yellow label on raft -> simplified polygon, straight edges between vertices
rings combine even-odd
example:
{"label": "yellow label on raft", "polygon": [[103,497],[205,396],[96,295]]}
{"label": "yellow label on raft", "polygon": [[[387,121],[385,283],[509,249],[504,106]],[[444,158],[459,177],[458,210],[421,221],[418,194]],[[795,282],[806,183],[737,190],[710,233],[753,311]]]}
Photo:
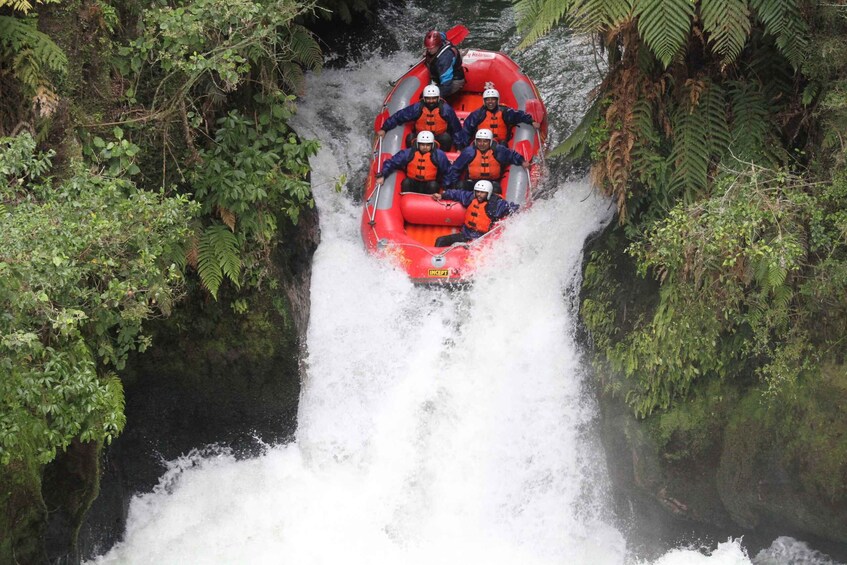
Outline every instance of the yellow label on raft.
{"label": "yellow label on raft", "polygon": [[448,277],[450,273],[450,269],[428,269],[428,276],[433,277]]}

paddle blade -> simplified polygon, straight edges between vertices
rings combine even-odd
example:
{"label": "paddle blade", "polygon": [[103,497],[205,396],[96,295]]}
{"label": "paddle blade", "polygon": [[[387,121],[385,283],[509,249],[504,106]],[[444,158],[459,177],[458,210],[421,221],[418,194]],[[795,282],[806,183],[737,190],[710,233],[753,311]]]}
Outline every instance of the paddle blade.
{"label": "paddle blade", "polygon": [[374,124],[374,132],[381,130],[385,122],[389,116],[387,109],[384,109],[380,114],[376,116]]}
{"label": "paddle blade", "polygon": [[446,35],[448,40],[455,45],[459,44],[469,35],[469,31],[463,24],[459,24],[447,30]]}
{"label": "paddle blade", "polygon": [[543,105],[540,100],[536,99],[531,99],[526,102],[526,112],[532,116],[533,120],[539,123],[543,123],[545,116],[545,111]]}
{"label": "paddle blade", "polygon": [[532,151],[532,147],[531,143],[527,140],[523,140],[518,142],[515,149],[527,162],[531,161],[533,156]]}

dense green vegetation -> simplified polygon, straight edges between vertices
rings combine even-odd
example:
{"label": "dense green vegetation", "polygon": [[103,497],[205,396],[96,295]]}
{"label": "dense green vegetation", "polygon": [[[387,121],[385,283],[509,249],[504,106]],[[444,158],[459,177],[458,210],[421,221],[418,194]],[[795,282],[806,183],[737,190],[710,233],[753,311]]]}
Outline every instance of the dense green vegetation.
{"label": "dense green vegetation", "polygon": [[847,151],[843,136],[847,115],[847,8],[841,5],[789,0],[522,0],[517,3],[527,44],[560,23],[591,33],[607,57],[606,77],[598,87],[584,121],[555,152],[591,161],[591,179],[616,201],[619,220],[594,247],[586,261],[581,315],[593,343],[597,372],[606,391],[625,401],[651,434],[628,436],[629,455],[648,476],[627,479],[661,502],[665,496],[681,496],[691,519],[731,520],[742,527],[755,527],[762,519],[781,521],[799,530],[843,541],[847,470],[847,423],[840,408],[847,399],[847,376],[843,355],[847,325]]}
{"label": "dense green vegetation", "polygon": [[784,0],[630,0],[612,1],[524,0],[517,3],[528,43],[560,21],[598,35],[608,60],[607,74],[582,125],[557,151],[592,157],[592,178],[616,200],[624,245],[639,276],[659,281],[656,304],[625,321],[619,318],[607,252],[594,255],[587,276],[583,314],[603,359],[628,378],[627,397],[637,415],[646,416],[688,397],[697,381],[739,379],[775,398],[803,379],[813,379],[824,360],[839,362],[847,321],[847,246],[847,183],[843,136],[846,9],[840,6]]}
{"label": "dense green vegetation", "polygon": [[0,296],[5,314],[0,319],[0,356],[5,377],[0,385],[3,408],[0,418],[0,463],[5,464],[25,453],[46,464],[75,438],[85,441],[109,440],[121,431],[123,423],[121,384],[112,371],[122,368],[129,351],[147,347],[141,325],[149,316],[168,313],[181,291],[184,245],[195,208],[184,196],[167,197],[141,190],[125,179],[94,173],[80,166],[74,175],[54,185],[47,180],[49,156],[32,154],[35,143],[26,132],[4,143],[0,169],[7,177],[0,179],[0,193],[7,209],[0,219],[4,242],[0,267]]}
{"label": "dense green vegetation", "polygon": [[[279,285],[270,259],[283,233],[290,233],[304,208],[312,206],[307,159],[317,151],[317,142],[299,139],[288,126],[305,71],[320,68],[323,54],[307,25],[319,19],[349,20],[370,10],[372,0],[274,0],[114,2],[95,0],[0,0],[0,305],[0,487],[0,532],[0,561],[38,561],[46,511],[40,494],[42,469],[67,449],[97,458],[100,444],[117,436],[125,425],[123,389],[119,374],[130,352],[143,351],[151,344],[144,321],[169,315],[185,299],[200,303],[225,296],[226,309],[244,315],[256,293],[272,291]],[[78,521],[93,493],[77,501],[68,512]],[[76,465],[96,474],[97,461]],[[284,300],[267,296],[263,302],[284,304]],[[95,486],[97,477],[80,477]]]}

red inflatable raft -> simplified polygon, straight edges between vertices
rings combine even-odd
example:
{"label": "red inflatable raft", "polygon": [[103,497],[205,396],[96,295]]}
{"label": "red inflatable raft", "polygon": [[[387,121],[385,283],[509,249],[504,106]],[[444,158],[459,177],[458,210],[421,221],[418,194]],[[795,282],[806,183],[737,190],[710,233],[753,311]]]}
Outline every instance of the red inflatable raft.
{"label": "red inflatable raft", "polygon": [[[405,146],[404,141],[413,124],[407,123],[387,132],[383,139],[376,138],[373,159],[366,184],[361,229],[363,240],[369,251],[392,258],[418,283],[441,283],[467,280],[472,274],[475,254],[502,230],[499,224],[483,237],[471,243],[439,248],[433,246],[437,237],[458,231],[464,223],[465,208],[457,202],[435,201],[428,195],[400,192],[400,186],[405,174],[401,170],[390,174],[381,187],[375,185],[375,177],[384,162]],[[541,153],[547,127],[546,113],[535,85],[508,56],[502,53],[482,50],[467,50],[463,55],[466,83],[463,89],[447,98],[461,121],[469,114],[483,105],[482,92],[487,88],[497,88],[500,93],[500,104],[529,112],[542,126],[539,132],[526,123],[513,128],[509,146],[530,160]],[[379,130],[386,117],[419,100],[423,89],[429,83],[429,72],[421,61],[398,80],[384,101],[383,111],[376,121],[375,130]],[[540,173],[539,163],[534,162],[529,171],[513,165],[501,180],[504,198],[525,207],[532,202],[532,190]],[[462,25],[447,32],[455,44],[468,32]],[[451,162],[460,154],[454,151],[446,154]]]}

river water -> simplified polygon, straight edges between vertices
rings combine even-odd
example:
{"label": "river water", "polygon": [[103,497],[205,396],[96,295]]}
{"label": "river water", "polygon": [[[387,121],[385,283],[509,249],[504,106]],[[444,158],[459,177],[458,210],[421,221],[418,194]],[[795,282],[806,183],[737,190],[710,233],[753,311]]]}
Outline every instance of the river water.
{"label": "river water", "polygon": [[[466,2],[442,2],[442,20],[415,3],[382,10],[381,21],[398,23],[368,44],[351,47],[344,57],[351,62],[310,77],[295,125],[302,136],[320,138],[323,148],[313,160],[313,188],[320,215],[322,240],[314,259],[306,359],[295,441],[268,447],[263,456],[241,461],[225,451],[174,460],[154,491],[132,500],[124,541],[93,563],[469,564],[611,564],[643,562],[630,549],[610,506],[605,459],[593,429],[597,414],[574,337],[581,250],[586,238],[612,220],[611,206],[584,181],[567,180],[567,170],[551,170],[544,184],[547,197],[508,221],[508,229],[481,266],[474,286],[460,293],[414,287],[401,272],[365,253],[359,236],[360,192],[371,149],[371,124],[389,84],[415,60],[422,29],[449,26],[455,13],[472,12],[470,45],[511,51],[515,44],[510,3],[497,1],[468,7]],[[599,78],[591,43],[560,30],[516,58],[536,81],[551,113],[551,139],[560,140],[580,118],[587,93]],[[654,563],[829,563],[789,537],[756,556],[748,556],[741,540],[731,540],[703,550],[680,548],[665,553]],[[334,188],[342,175],[349,180],[340,192]]]}

